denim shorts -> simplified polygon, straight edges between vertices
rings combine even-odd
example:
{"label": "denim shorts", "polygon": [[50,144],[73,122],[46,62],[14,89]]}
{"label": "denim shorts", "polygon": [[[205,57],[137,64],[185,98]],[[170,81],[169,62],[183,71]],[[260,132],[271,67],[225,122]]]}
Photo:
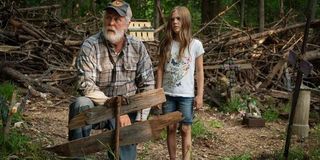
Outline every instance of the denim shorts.
{"label": "denim shorts", "polygon": [[163,108],[163,112],[164,114],[176,111],[179,111],[183,114],[181,115],[185,118],[181,121],[181,123],[186,124],[192,124],[193,116],[193,107],[194,97],[179,97],[167,96],[166,94],[166,101],[164,104]]}

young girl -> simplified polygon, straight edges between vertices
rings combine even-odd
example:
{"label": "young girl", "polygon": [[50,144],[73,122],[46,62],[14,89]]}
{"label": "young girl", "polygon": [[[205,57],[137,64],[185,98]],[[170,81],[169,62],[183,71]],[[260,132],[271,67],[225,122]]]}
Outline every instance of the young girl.
{"label": "young girl", "polygon": [[[163,87],[166,95],[166,102],[163,107],[163,111],[165,114],[171,112],[178,111],[182,112],[184,118],[181,122],[182,150],[183,160],[189,160],[191,156],[191,127],[193,115],[193,107],[200,109],[203,104],[203,89],[204,83],[203,60],[203,56],[204,50],[202,44],[199,40],[192,38],[191,23],[191,16],[189,11],[186,7],[178,6],[171,11],[166,30],[165,36],[160,45],[160,58],[157,73],[157,82],[156,87],[159,88]],[[167,142],[170,159],[173,160],[176,158],[176,136],[177,124],[168,126],[167,132]],[[195,69],[196,71],[197,92],[195,97],[194,75]]]}

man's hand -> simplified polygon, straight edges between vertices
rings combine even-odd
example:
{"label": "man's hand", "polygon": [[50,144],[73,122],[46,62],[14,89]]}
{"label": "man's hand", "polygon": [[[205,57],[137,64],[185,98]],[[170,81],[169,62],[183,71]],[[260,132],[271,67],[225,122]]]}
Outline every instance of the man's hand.
{"label": "man's hand", "polygon": [[194,106],[196,110],[198,110],[202,109],[203,105],[203,96],[199,96],[199,95],[195,97],[194,102]]}
{"label": "man's hand", "polygon": [[159,105],[155,106],[156,109],[161,110],[162,110],[162,108],[163,104],[157,104]]}
{"label": "man's hand", "polygon": [[131,121],[128,115],[127,114],[125,115],[120,116],[120,127],[124,127],[125,126],[131,125]]}
{"label": "man's hand", "polygon": [[110,99],[109,97],[105,96],[105,94],[103,92],[99,91],[95,91],[93,92],[92,92],[86,95],[86,97],[90,98],[96,105],[104,105],[106,101],[106,100]]}

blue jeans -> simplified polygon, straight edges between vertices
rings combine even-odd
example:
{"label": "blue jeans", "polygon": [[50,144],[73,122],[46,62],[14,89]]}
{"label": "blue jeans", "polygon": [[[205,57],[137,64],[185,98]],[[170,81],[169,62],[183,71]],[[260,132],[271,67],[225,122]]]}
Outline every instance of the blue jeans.
{"label": "blue jeans", "polygon": [[[89,98],[85,97],[78,97],[69,107],[69,121],[74,117],[85,110],[94,107],[93,103]],[[68,134],[69,138],[69,141],[89,136],[92,128],[97,128],[95,127],[100,125],[99,124],[96,124],[92,125],[88,125],[81,128],[71,130],[70,129]],[[120,159],[123,160],[135,160],[137,154],[136,147],[135,143],[131,145],[121,146],[120,149]],[[115,128],[115,119],[110,119],[105,122],[104,126],[99,127],[103,127],[99,129],[106,128],[110,130],[116,129]],[[133,123],[136,117],[136,113],[131,113],[129,114],[128,114],[130,118],[132,123]],[[108,153],[109,160],[110,159],[114,159],[114,158],[111,153]]]}
{"label": "blue jeans", "polygon": [[192,124],[193,116],[193,107],[194,97],[175,97],[166,95],[166,101],[163,107],[163,110],[164,114],[176,111],[180,111],[182,114],[184,118],[184,119],[180,122],[184,124],[191,125]]}

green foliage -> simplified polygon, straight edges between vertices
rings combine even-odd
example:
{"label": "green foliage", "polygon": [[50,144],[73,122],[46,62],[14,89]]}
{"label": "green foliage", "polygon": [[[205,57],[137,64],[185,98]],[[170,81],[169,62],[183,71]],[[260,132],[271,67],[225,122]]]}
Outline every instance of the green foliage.
{"label": "green foliage", "polygon": [[126,3],[127,1],[130,5],[132,9],[133,13],[133,18],[136,19],[149,19],[147,20],[152,21],[154,13],[154,1],[146,0],[137,0],[141,2],[140,3],[135,0],[127,0]]}
{"label": "green foliage", "polygon": [[[300,160],[305,159],[316,160],[320,159],[320,149],[318,148],[311,149],[311,150],[307,152],[302,149],[304,148],[294,147],[292,148],[290,148],[288,158],[288,160]],[[286,159],[283,156],[283,150],[279,151],[278,150],[275,154],[276,159],[282,160]]]}
{"label": "green foliage", "polygon": [[235,97],[223,104],[221,108],[220,108],[224,113],[228,113],[237,112],[241,110],[245,110],[247,108],[246,105],[247,107],[247,102],[242,99],[240,99],[242,98],[238,96],[236,97]]}
{"label": "green foliage", "polygon": [[223,123],[217,120],[213,120],[209,122],[209,126],[213,128],[222,128],[223,127]]}
{"label": "green foliage", "polygon": [[279,114],[277,110],[276,109],[272,107],[273,108],[268,108],[264,113],[263,111],[262,116],[266,121],[271,122],[277,120],[279,118]]}
{"label": "green foliage", "polygon": [[16,112],[16,113],[12,115],[12,123],[14,123],[19,122],[23,120],[23,117],[20,111]]}
{"label": "green foliage", "polygon": [[43,159],[53,159],[52,155],[47,154],[42,151],[40,144],[38,144],[30,143],[30,138],[22,134],[22,132],[18,130],[12,129],[11,129],[9,134],[6,136],[8,136],[5,141],[2,131],[0,134],[0,145],[2,146],[0,149],[0,157],[5,158],[3,159],[8,159],[8,157],[14,155],[21,158],[34,159],[38,160]]}
{"label": "green foliage", "polygon": [[229,158],[225,158],[222,160],[251,160],[251,155],[249,154],[242,154],[244,155],[234,156]]}
{"label": "green foliage", "polygon": [[14,91],[16,88],[12,83],[8,82],[3,82],[5,83],[0,84],[0,96],[4,98],[6,101],[10,101],[12,97],[12,95]]}
{"label": "green foliage", "polygon": [[151,147],[152,142],[150,141],[142,143],[143,147],[142,145],[142,149],[143,151],[139,153],[137,159],[140,160],[146,160],[147,158],[145,157],[147,157],[149,153],[147,152],[151,149],[152,145]]}
{"label": "green foliage", "polygon": [[[16,1],[17,4],[22,7],[28,7],[46,5],[59,4],[64,7],[61,8],[63,17],[68,18],[77,18],[85,15],[89,13],[96,15],[104,9],[107,3],[111,2],[111,0],[61,0],[27,0],[23,1]],[[192,15],[193,31],[197,31],[201,25],[201,1],[192,1],[170,0],[161,0],[161,8],[165,17],[167,17],[169,13],[175,6],[182,5],[188,7]],[[133,13],[133,17],[136,19],[148,19],[149,21],[153,21],[154,15],[156,10],[154,4],[154,0],[126,0],[126,2],[130,3]],[[287,13],[290,9],[294,10],[292,14],[297,15],[297,20],[301,21],[305,21],[305,13],[307,5],[307,1],[303,0],[289,0],[284,2],[284,12]],[[258,24],[258,19],[259,1],[245,1],[245,13],[246,21],[245,19],[246,26],[251,27],[256,27]],[[265,25],[279,20],[280,5],[279,1],[265,1]],[[224,14],[221,18],[225,19],[229,23],[234,26],[239,26],[240,16],[240,3],[238,3],[235,8],[233,8]],[[222,8],[229,6],[235,2],[234,0],[222,0],[220,3]],[[317,15],[320,15],[320,9],[317,10]],[[318,8],[319,8],[320,3],[318,0],[317,4]],[[295,22],[294,20],[288,22]]]}
{"label": "green foliage", "polygon": [[23,152],[23,151],[27,145],[29,139],[27,137],[20,134],[16,131],[15,130],[11,130],[10,134],[8,136],[6,141],[3,134],[3,132],[1,132],[0,137],[0,144],[3,146],[1,152],[5,154],[3,155],[10,153],[14,153]]}
{"label": "green foliage", "polygon": [[289,102],[285,104],[284,107],[283,111],[286,113],[290,113],[291,107],[291,102],[290,104]]}
{"label": "green foliage", "polygon": [[0,84],[0,111],[2,123],[6,122],[8,117],[9,109],[8,111],[9,101],[11,100],[13,92],[14,92],[15,88],[15,87],[12,83],[8,82],[7,82]]}
{"label": "green foliage", "polygon": [[320,148],[316,148],[310,152],[310,157],[309,155],[310,159],[311,160],[319,160],[320,158]]}
{"label": "green foliage", "polygon": [[201,24],[201,11],[198,9],[201,8],[201,4],[200,1],[196,1],[193,3],[189,3],[187,6],[191,14],[192,18],[192,29],[193,33],[197,32],[200,28]]}
{"label": "green foliage", "polygon": [[320,139],[320,124],[319,124],[317,126],[316,124],[314,131],[315,131],[315,135],[319,141]]}
{"label": "green foliage", "polygon": [[163,129],[160,134],[160,139],[165,140],[167,139],[167,130]]}
{"label": "green foliage", "polygon": [[[288,160],[300,160],[305,159],[305,155],[306,155],[303,150],[302,148],[292,147],[291,149],[290,147],[288,158]],[[283,153],[284,151],[282,150],[280,151],[279,151],[275,153],[275,157],[280,160],[285,160],[284,156],[283,158]]]}
{"label": "green foliage", "polygon": [[199,120],[196,120],[192,125],[192,132],[191,130],[192,137],[196,138],[199,137],[204,137],[210,134],[208,130],[205,126],[203,122]]}

